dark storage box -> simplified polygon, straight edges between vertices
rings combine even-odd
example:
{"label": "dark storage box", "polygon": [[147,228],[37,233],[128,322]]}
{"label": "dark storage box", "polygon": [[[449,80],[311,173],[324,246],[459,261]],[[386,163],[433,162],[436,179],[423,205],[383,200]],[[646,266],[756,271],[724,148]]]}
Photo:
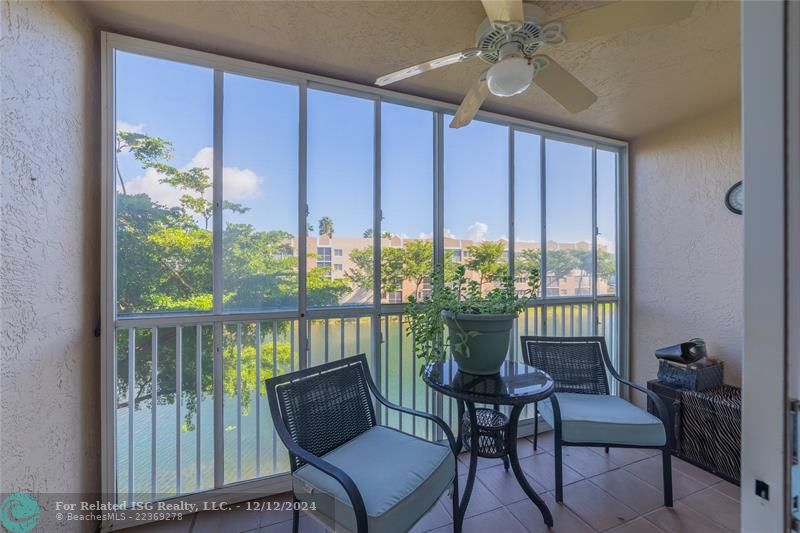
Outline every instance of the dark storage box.
{"label": "dark storage box", "polygon": [[715,389],[701,392],[685,391],[681,392],[681,413],[680,454],[691,462],[737,484],[740,478],[741,430],[741,392],[739,388],[730,386],[723,386]]}
{"label": "dark storage box", "polygon": [[684,389],[694,391],[702,391],[719,387],[723,384],[723,371],[724,367],[722,362],[717,362],[713,364],[705,366],[676,366],[660,359],[659,363],[658,378],[661,383],[672,385]]}

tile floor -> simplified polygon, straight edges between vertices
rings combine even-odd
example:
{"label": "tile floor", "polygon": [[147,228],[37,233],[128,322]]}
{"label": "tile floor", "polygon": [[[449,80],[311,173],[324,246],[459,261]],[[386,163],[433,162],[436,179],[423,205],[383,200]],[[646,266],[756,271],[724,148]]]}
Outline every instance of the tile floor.
{"label": "tile floor", "polygon": [[[553,433],[540,434],[538,449],[535,454],[529,439],[519,439],[520,463],[534,489],[541,494],[551,510],[555,524],[551,531],[546,527],[538,510],[522,491],[511,473],[504,470],[500,460],[479,459],[477,476],[464,524],[464,533],[564,532],[573,533],[611,531],[618,533],[706,533],[739,531],[739,488],[681,460],[673,458],[673,488],[676,503],[672,509],[663,507],[660,453],[655,450],[611,449],[607,456],[602,448],[567,448],[564,457],[564,503],[560,505],[554,501]],[[180,522],[160,523],[128,530],[132,533],[183,533],[218,532],[291,533],[291,512],[233,510],[226,512],[207,512],[188,517]],[[446,496],[412,529],[414,533],[428,532],[443,533],[452,531],[450,499]],[[302,516],[300,532],[324,533],[324,529],[308,516]],[[459,488],[463,489],[468,457],[463,455]],[[273,497],[274,500],[289,499],[289,494]]]}

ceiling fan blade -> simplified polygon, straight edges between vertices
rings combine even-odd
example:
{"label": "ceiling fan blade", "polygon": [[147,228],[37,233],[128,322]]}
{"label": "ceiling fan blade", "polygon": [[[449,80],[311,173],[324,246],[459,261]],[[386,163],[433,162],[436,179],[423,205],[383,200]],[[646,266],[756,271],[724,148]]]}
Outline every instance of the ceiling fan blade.
{"label": "ceiling fan blade", "polygon": [[548,56],[538,54],[534,59],[537,69],[533,81],[572,114],[587,109],[597,100],[597,96],[576,78]]}
{"label": "ceiling fan blade", "polygon": [[561,20],[564,32],[569,42],[580,42],[602,36],[659,25],[673,24],[686,18],[692,13],[696,3],[692,1],[637,1],[633,2],[623,1],[618,1],[607,5],[583,11],[565,18]]}
{"label": "ceiling fan blade", "polygon": [[515,21],[522,22],[524,19],[523,4],[522,0],[482,0],[483,6],[487,14],[488,19],[493,23],[506,22],[511,22]]}
{"label": "ceiling fan blade", "polygon": [[480,49],[468,49],[463,51],[454,53],[440,58],[435,59],[394,72],[380,77],[376,80],[375,84],[379,86],[387,85],[432,70],[446,66],[471,60],[480,55]]}
{"label": "ceiling fan blade", "polygon": [[459,107],[454,117],[449,126],[451,128],[460,128],[470,123],[489,93],[486,75],[487,69],[471,87]]}

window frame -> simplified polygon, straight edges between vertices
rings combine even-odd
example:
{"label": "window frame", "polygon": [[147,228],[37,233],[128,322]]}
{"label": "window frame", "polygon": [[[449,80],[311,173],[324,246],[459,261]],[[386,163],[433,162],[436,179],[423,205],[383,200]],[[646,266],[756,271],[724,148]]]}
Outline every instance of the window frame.
{"label": "window frame", "polygon": [[[115,429],[116,381],[115,332],[118,327],[163,327],[191,324],[212,324],[214,328],[214,390],[222,390],[222,352],[219,340],[224,321],[297,319],[300,332],[311,320],[335,317],[372,317],[372,343],[381,343],[381,317],[402,312],[404,304],[380,303],[381,172],[381,101],[433,111],[434,118],[433,223],[434,263],[441,264],[445,256],[443,213],[443,146],[444,116],[455,112],[457,105],[363,85],[107,32],[101,32],[101,174],[102,178],[101,307],[101,424],[101,490],[108,495],[116,494],[116,440]],[[211,68],[214,72],[213,197],[215,208],[213,219],[213,283],[214,304],[212,313],[161,314],[119,317],[116,311],[116,268],[114,158],[113,134],[115,126],[115,50]],[[300,92],[298,170],[298,309],[256,312],[222,312],[222,217],[219,208],[222,204],[222,129],[224,72],[298,86]],[[367,305],[315,308],[308,307],[306,294],[307,256],[307,92],[309,88],[339,93],[373,101],[375,106],[373,223],[375,284],[372,303]],[[596,149],[617,152],[617,266],[615,295],[597,296],[595,278],[591,296],[574,299],[586,303],[616,302],[619,370],[624,377],[628,375],[629,316],[628,185],[628,145],[625,141],[480,110],[474,119],[506,126],[509,134],[508,203],[508,256],[514,258],[514,144],[514,132],[519,131],[540,135],[543,148],[546,138],[593,147],[593,220],[596,229]],[[232,490],[231,485],[224,483],[222,455],[222,398],[217,393],[214,400],[215,490]],[[284,481],[279,475],[236,484],[244,491],[251,490],[254,482],[266,493],[277,491]],[[380,348],[373,345],[373,372],[380,376]],[[299,353],[308,353],[308,339],[299,334]],[[566,301],[570,298],[548,298],[544,289],[541,303],[545,308],[549,300]],[[544,150],[542,150],[542,194],[546,183]],[[543,245],[542,262],[546,268],[546,252]],[[513,277],[513,261],[509,261],[509,272]],[[596,230],[592,247],[596,256]],[[543,235],[545,230],[543,209]]]}

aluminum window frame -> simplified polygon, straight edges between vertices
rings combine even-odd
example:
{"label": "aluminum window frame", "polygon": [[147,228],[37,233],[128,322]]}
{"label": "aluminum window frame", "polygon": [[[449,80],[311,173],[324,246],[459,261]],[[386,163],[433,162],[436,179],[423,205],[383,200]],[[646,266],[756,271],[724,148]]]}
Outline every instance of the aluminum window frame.
{"label": "aluminum window frame", "polygon": [[[373,371],[380,376],[382,344],[381,317],[402,312],[404,304],[381,303],[380,294],[381,169],[381,102],[431,110],[433,123],[433,234],[434,262],[440,266],[445,258],[444,235],[444,117],[456,111],[457,105],[382,89],[108,32],[101,32],[101,170],[102,174],[101,315],[102,324],[101,389],[101,491],[107,498],[116,499],[116,376],[115,333],[118,327],[163,327],[198,324],[214,326],[215,489],[206,492],[182,495],[180,499],[189,500],[221,492],[229,494],[258,487],[265,492],[287,490],[287,479],[283,474],[225,485],[223,476],[222,409],[222,360],[221,331],[225,322],[279,320],[297,320],[299,363],[302,369],[308,362],[308,323],[314,319],[371,317]],[[214,71],[214,138],[213,197],[215,208],[213,222],[213,311],[193,313],[158,313],[121,317],[116,315],[116,188],[113,182],[115,114],[115,54],[116,50],[209,68]],[[296,310],[252,312],[225,312],[221,305],[222,273],[222,215],[219,207],[222,201],[222,133],[224,77],[226,73],[292,85],[299,90],[298,207],[298,306]],[[474,119],[506,126],[509,134],[508,207],[509,273],[514,274],[515,135],[517,131],[538,135],[541,140],[541,163],[542,269],[544,282],[541,299],[542,309],[547,310],[547,304],[591,303],[594,316],[594,332],[598,330],[598,303],[617,302],[618,369],[623,376],[628,376],[629,317],[628,142],[481,110]],[[308,107],[307,96],[310,88],[374,101],[373,181],[374,290],[372,305],[308,308],[306,286],[308,168]],[[546,138],[592,147],[594,163],[597,149],[617,152],[617,290],[615,295],[597,295],[597,270],[595,264],[592,295],[588,297],[546,297],[546,187],[545,144]],[[593,221],[596,229],[596,167],[593,163]],[[593,254],[596,263],[596,236],[593,236]]]}

